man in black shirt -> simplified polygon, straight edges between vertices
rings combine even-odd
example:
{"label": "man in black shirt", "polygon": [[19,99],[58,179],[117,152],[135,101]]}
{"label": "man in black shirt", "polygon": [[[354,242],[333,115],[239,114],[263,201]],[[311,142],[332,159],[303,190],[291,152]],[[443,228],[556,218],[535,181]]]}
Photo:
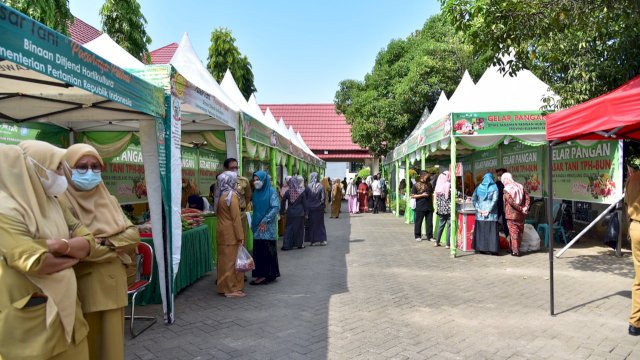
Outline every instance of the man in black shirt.
{"label": "man in black shirt", "polygon": [[414,210],[415,214],[414,235],[417,242],[421,241],[422,224],[426,219],[426,240],[435,241],[433,238],[433,213],[434,209],[433,204],[433,188],[429,179],[429,175],[425,170],[421,171],[419,180],[411,187],[411,198],[416,200],[416,205]]}

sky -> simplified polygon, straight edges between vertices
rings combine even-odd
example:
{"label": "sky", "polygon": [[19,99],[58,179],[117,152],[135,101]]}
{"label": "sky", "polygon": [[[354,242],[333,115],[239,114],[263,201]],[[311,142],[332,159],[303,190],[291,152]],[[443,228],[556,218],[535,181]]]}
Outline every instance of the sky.
{"label": "sky", "polygon": [[[325,0],[321,1],[287,0],[211,0],[207,1],[185,0],[178,1],[156,0],[138,0],[147,22],[147,32],[152,38],[151,50],[179,41],[184,33],[188,34],[196,52],[202,61],[206,63],[211,33],[215,28],[224,27],[230,29],[241,53],[247,56],[252,65],[258,103],[332,103],[339,81],[347,79],[361,80],[373,67],[377,53],[384,48],[392,39],[405,38],[414,31],[421,28],[426,20],[439,11],[439,0]],[[101,30],[99,10],[104,1],[70,0],[72,14]]]}

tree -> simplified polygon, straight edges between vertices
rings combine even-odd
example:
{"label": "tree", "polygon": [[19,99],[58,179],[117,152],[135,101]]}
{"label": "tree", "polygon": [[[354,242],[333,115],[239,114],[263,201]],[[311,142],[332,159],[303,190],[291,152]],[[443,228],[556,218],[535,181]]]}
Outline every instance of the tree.
{"label": "tree", "polygon": [[68,31],[67,27],[69,23],[73,22],[74,18],[70,11],[68,1],[66,0],[0,0],[0,2],[4,3],[29,16],[49,27],[63,34],[68,35]]}
{"label": "tree", "polygon": [[[558,106],[564,107],[585,101],[617,87],[639,73],[640,65],[640,3],[636,0],[540,0],[518,1],[490,0],[441,0],[443,13],[455,27],[463,32],[466,42],[479,52],[494,54],[493,62],[501,67],[502,71],[512,75],[526,67],[547,83],[563,99]],[[500,57],[513,53],[513,60],[503,63]]]}
{"label": "tree", "polygon": [[383,155],[402,141],[415,127],[425,108],[433,109],[442,90],[451,96],[466,69],[477,78],[486,69],[487,59],[472,57],[472,49],[462,43],[462,39],[444,17],[438,15],[428,19],[422,29],[415,32],[405,39],[395,39],[390,41],[386,48],[379,52],[372,71],[366,75],[363,81],[353,80],[342,80],[333,100],[338,112],[345,115],[346,120],[352,127],[352,138],[354,142],[368,149],[376,155]]}
{"label": "tree", "polygon": [[102,29],[107,34],[117,43],[134,57],[148,63],[151,61],[148,47],[151,43],[151,38],[147,33],[145,29],[147,21],[142,13],[139,3],[135,0],[106,0],[100,10]]}
{"label": "tree", "polygon": [[207,68],[216,81],[220,82],[229,68],[243,96],[247,99],[255,92],[257,91],[254,84],[254,75],[252,71],[252,66],[247,57],[241,54],[235,43],[236,39],[232,35],[230,30],[225,28],[216,28],[211,35],[211,43],[208,54],[207,63]]}

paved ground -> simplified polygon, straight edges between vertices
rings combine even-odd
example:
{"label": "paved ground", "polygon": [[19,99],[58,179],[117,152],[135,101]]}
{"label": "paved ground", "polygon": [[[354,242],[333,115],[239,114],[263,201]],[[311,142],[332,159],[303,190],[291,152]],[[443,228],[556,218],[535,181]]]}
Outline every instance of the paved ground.
{"label": "paved ground", "polygon": [[[176,324],[169,326],[157,324],[134,340],[126,340],[127,359],[513,359],[640,359],[640,339],[626,335],[633,268],[628,252],[619,260],[608,249],[592,246],[571,250],[556,262],[556,317],[549,316],[548,256],[543,252],[520,257],[464,254],[453,260],[443,248],[435,248],[428,242],[416,243],[413,239],[412,228],[390,214],[369,214],[350,216],[343,214],[337,220],[326,218],[329,245],[279,253],[282,278],[269,286],[247,286],[247,298],[228,299],[215,294],[215,274],[211,274],[181,293],[176,299]],[[145,306],[139,311],[150,313],[159,312],[158,306]]]}

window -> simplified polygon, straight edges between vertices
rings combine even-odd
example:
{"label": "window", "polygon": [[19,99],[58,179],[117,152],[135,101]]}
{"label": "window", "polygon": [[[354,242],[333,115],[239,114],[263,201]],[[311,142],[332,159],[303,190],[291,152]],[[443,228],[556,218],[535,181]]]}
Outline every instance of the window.
{"label": "window", "polygon": [[364,166],[364,162],[350,162],[349,171],[351,173],[356,173],[361,170]]}

